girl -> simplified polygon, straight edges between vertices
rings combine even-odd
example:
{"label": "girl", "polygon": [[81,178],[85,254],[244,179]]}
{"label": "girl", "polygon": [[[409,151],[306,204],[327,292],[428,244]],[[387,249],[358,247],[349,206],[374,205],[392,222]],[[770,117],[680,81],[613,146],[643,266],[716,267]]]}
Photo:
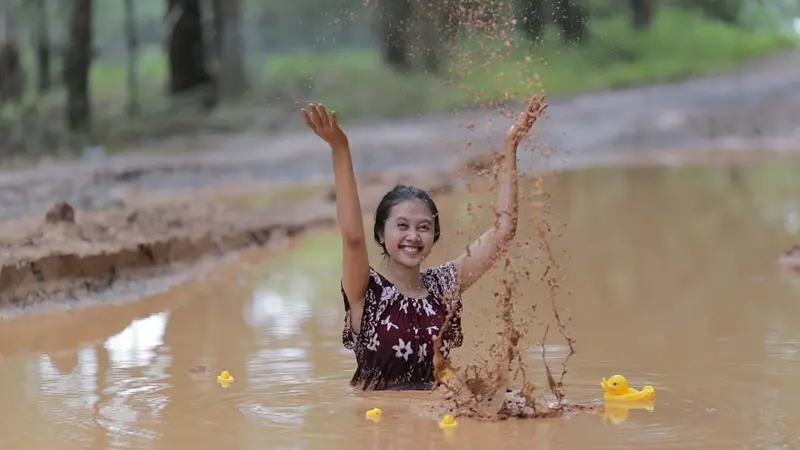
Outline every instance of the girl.
{"label": "girl", "polygon": [[386,259],[386,269],[383,275],[372,268],[368,259],[361,209],[347,136],[338,125],[336,112],[329,114],[322,104],[309,104],[309,111],[300,110],[306,124],[330,146],[332,152],[338,220],[343,242],[343,269],[341,285],[345,311],[343,345],[355,353],[357,367],[350,384],[365,389],[430,389],[434,380],[432,349],[433,341],[451,308],[457,308],[449,329],[442,338],[442,353],[446,359],[450,350],[462,344],[461,318],[462,294],[489,270],[515,235],[517,223],[517,146],[546,105],[537,101],[535,107],[522,114],[506,135],[498,196],[495,208],[497,219],[494,225],[474,242],[457,258],[439,266],[421,271],[420,267],[440,237],[440,223],[436,204],[425,191],[413,187],[399,185],[385,195],[375,211],[373,234]]}

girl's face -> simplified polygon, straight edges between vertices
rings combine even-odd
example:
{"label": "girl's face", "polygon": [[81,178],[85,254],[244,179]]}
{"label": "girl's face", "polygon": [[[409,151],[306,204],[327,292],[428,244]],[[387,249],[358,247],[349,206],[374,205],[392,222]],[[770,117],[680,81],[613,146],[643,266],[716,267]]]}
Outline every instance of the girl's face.
{"label": "girl's face", "polygon": [[434,218],[426,204],[417,200],[406,200],[392,207],[384,228],[383,241],[389,257],[395,262],[407,267],[418,267],[429,254],[434,244]]}

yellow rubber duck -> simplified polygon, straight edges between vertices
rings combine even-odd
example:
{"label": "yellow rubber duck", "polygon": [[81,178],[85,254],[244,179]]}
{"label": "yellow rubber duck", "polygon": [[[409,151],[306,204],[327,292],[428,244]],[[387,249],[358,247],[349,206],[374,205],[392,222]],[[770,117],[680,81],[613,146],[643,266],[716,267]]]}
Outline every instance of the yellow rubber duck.
{"label": "yellow rubber duck", "polygon": [[217,382],[222,386],[220,387],[227,388],[234,381],[234,377],[231,376],[228,371],[224,370],[223,370],[221,374],[217,376]]}
{"label": "yellow rubber duck", "polygon": [[601,382],[601,387],[605,390],[604,397],[604,401],[627,402],[634,402],[646,400],[651,400],[655,398],[655,389],[651,386],[644,386],[642,390],[637,390],[629,387],[626,378],[621,375],[613,375],[607,381],[604,376]]}
{"label": "yellow rubber duck", "polygon": [[368,410],[365,414],[365,418],[374,422],[379,422],[382,416],[382,413],[381,409],[377,408],[372,408],[374,409]]}
{"label": "yellow rubber duck", "polygon": [[450,429],[458,427],[459,423],[452,415],[448,414],[446,414],[441,420],[439,423],[439,427],[443,429]]}

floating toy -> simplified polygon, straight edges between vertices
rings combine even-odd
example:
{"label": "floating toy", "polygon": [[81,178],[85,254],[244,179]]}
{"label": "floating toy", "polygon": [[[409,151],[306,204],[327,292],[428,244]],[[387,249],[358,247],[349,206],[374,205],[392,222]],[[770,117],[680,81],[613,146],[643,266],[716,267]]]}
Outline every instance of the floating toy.
{"label": "floating toy", "polygon": [[368,410],[365,414],[365,418],[374,422],[378,422],[381,418],[382,417],[382,413],[381,409],[377,408],[372,408],[374,409]]}
{"label": "floating toy", "polygon": [[459,423],[452,415],[448,414],[446,414],[439,423],[439,427],[443,429],[450,429],[458,427]]}
{"label": "floating toy", "polygon": [[234,381],[234,377],[231,376],[228,371],[224,370],[223,370],[221,374],[217,376],[217,382],[222,386],[220,387],[227,388]]}
{"label": "floating toy", "polygon": [[609,420],[614,425],[619,425],[625,422],[628,418],[630,410],[645,410],[649,412],[654,412],[654,400],[642,400],[631,402],[620,403],[611,402],[604,405],[603,414],[603,421]]}
{"label": "floating toy", "polygon": [[608,380],[604,377],[601,382],[601,387],[605,390],[604,397],[604,401],[623,402],[634,402],[646,400],[651,400],[655,398],[655,389],[651,386],[644,386],[642,390],[637,390],[629,387],[626,378],[621,375],[613,375]]}

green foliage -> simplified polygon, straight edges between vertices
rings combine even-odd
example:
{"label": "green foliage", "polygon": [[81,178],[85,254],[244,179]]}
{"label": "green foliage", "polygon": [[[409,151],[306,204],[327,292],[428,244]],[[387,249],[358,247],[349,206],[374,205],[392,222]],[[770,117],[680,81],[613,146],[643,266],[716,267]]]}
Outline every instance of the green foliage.
{"label": "green foliage", "polygon": [[281,55],[267,58],[264,86],[268,98],[282,101],[288,105],[304,103],[311,99],[324,101],[353,116],[377,115],[394,116],[476,106],[512,95],[525,95],[534,89],[533,82],[537,77],[551,96],[571,95],[581,92],[620,87],[661,80],[670,80],[727,68],[747,59],[797,45],[797,39],[782,35],[748,32],[740,28],[683,11],[662,10],[650,30],[641,34],[631,31],[627,17],[622,16],[594,21],[591,25],[592,39],[581,46],[563,45],[551,29],[543,42],[537,45],[528,44],[522,36],[515,36],[517,44],[507,55],[504,42],[491,40],[482,35],[472,34],[465,39],[456,54],[462,57],[451,61],[448,78],[436,78],[419,73],[406,76],[393,73],[382,64],[378,55],[370,51],[350,51]]}
{"label": "green foliage", "polygon": [[[311,100],[327,102],[351,117],[387,117],[478,106],[510,96],[525,95],[535,89],[534,83],[538,78],[550,96],[561,96],[663,80],[671,80],[730,67],[744,60],[796,45],[795,38],[761,32],[748,32],[738,27],[680,10],[661,10],[648,32],[638,33],[631,30],[626,15],[591,22],[592,39],[580,46],[563,45],[552,27],[539,45],[529,44],[522,35],[512,37],[516,44],[507,52],[504,41],[492,40],[482,34],[470,33],[455,52],[446,75],[440,79],[421,72],[405,75],[394,73],[383,64],[378,53],[372,50],[348,50],[275,54],[262,58],[252,58],[250,63],[258,77],[253,84],[257,95],[251,95],[253,101],[289,109],[298,108]],[[92,80],[95,96],[106,101],[123,100],[125,69],[123,65],[102,63],[94,66]],[[145,91],[162,92],[167,73],[164,58],[157,47],[143,54],[140,74]],[[152,101],[163,101],[163,95],[154,95]]]}
{"label": "green foliage", "polygon": [[740,13],[746,0],[705,0],[701,1],[693,0],[673,0],[675,6],[691,11],[696,11],[708,18],[719,20],[725,23],[734,24],[739,21]]}

